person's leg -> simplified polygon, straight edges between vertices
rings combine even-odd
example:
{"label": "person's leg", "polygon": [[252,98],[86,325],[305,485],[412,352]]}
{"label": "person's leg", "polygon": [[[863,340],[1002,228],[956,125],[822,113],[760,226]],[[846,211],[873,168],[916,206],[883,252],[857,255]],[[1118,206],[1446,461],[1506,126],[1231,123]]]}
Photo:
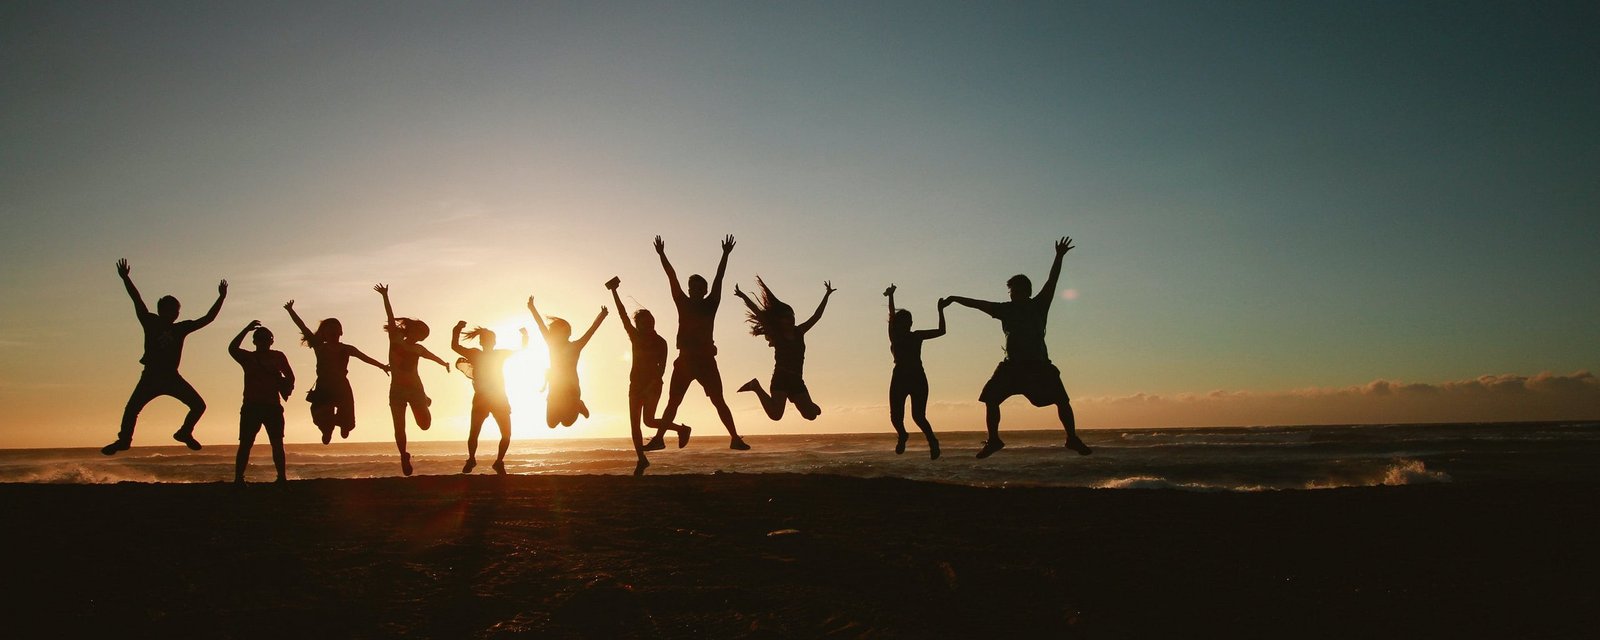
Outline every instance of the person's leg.
{"label": "person's leg", "polygon": [[905,402],[908,395],[901,382],[892,379],[889,394],[889,406],[891,426],[895,429],[897,436],[897,443],[895,449],[896,454],[903,454],[908,437],[907,433],[904,427]]}
{"label": "person's leg", "polygon": [[239,445],[236,453],[234,482],[242,485],[245,481],[245,471],[247,467],[249,457],[257,432],[261,427],[263,423],[260,415],[253,411],[241,411],[239,426]]}
{"label": "person's leg", "polygon": [[662,391],[661,385],[658,383],[645,386],[641,392],[642,407],[641,414],[641,420],[648,427],[657,429],[658,433],[667,430],[676,432],[678,437],[678,448],[685,447],[689,439],[692,429],[687,425],[677,424],[654,417],[661,397]]}
{"label": "person's leg", "polygon": [[464,465],[462,473],[470,473],[476,465],[475,457],[478,446],[479,437],[483,424],[489,413],[486,406],[481,405],[475,397],[471,411],[469,425],[468,452],[468,458]]}
{"label": "person's leg", "polygon": [[198,450],[202,448],[199,442],[194,439],[193,434],[194,429],[207,407],[204,401],[195,389],[185,380],[180,376],[171,382],[171,387],[168,393],[186,405],[189,409],[179,430],[172,435],[174,439],[185,444],[190,450]]}
{"label": "person's leg", "polygon": [[431,409],[430,411],[431,399],[420,395],[410,400],[410,406],[413,418],[421,430],[427,431],[431,425]]}
{"label": "person's leg", "polygon": [[[669,389],[667,406],[660,416],[659,423],[673,423],[680,405],[689,387],[695,376],[681,356],[675,362],[669,381]],[[666,448],[662,441],[665,430],[658,425],[656,433],[645,447],[646,451]]]}
{"label": "person's leg", "polygon": [[286,482],[286,457],[284,449],[284,431],[285,423],[281,408],[266,418],[265,426],[271,447],[276,474],[276,481],[280,483]]}
{"label": "person's leg", "polygon": [[335,422],[339,427],[341,439],[346,439],[356,426],[355,403],[353,391],[346,380],[337,404]]}
{"label": "person's leg", "polygon": [[714,359],[709,359],[696,378],[715,408],[720,420],[731,437],[730,448],[740,450],[746,450],[750,448],[738,434],[731,412],[724,398],[722,379],[718,368]]}
{"label": "person's leg", "polygon": [[1000,414],[1000,402],[986,402],[986,424],[988,432],[988,438],[976,457],[985,459],[1005,446],[999,435]]}
{"label": "person's leg", "polygon": [[629,393],[629,418],[631,439],[636,453],[637,459],[634,475],[642,475],[649,462],[643,448],[643,440],[641,428],[642,416],[644,409],[644,404],[641,396],[643,392],[635,385],[630,384]]}
{"label": "person's leg", "polygon": [[149,402],[160,395],[152,381],[142,376],[126,403],[120,425],[118,436],[116,441],[102,449],[102,453],[106,455],[113,455],[117,452],[128,448],[131,443],[138,415]]}
{"label": "person's leg", "polygon": [[792,383],[792,388],[786,385],[786,394],[790,402],[794,404],[797,410],[803,418],[809,421],[814,421],[822,411],[809,394],[809,389],[803,380],[797,379]]}
{"label": "person's leg", "polygon": [[910,395],[912,407],[912,418],[925,436],[929,447],[931,459],[937,459],[940,455],[939,443],[926,416],[926,411],[929,392],[925,383],[918,388],[914,389]]}
{"label": "person's leg", "polygon": [[1066,447],[1082,455],[1090,455],[1093,451],[1076,435],[1074,413],[1069,401],[1063,401],[1057,404],[1058,416],[1067,434]]}
{"label": "person's leg", "polygon": [[509,406],[495,407],[492,411],[500,432],[500,438],[496,460],[493,467],[498,474],[505,474],[504,459],[510,444],[512,428]]}
{"label": "person's leg", "polygon": [[313,423],[318,429],[321,434],[321,442],[326,445],[330,443],[335,424],[334,406],[329,393],[319,390],[315,390],[315,394],[318,399],[310,404],[310,411]]}
{"label": "person's leg", "polygon": [[782,391],[774,377],[772,390],[771,394],[764,390],[758,380],[753,379],[740,387],[739,392],[750,392],[755,394],[763,409],[770,419],[776,421],[781,419],[785,411],[788,399],[787,394]]}
{"label": "person's leg", "polygon": [[391,398],[390,407],[396,447],[402,458],[406,457],[407,451],[407,439],[405,429],[405,418],[406,404],[404,400]]}

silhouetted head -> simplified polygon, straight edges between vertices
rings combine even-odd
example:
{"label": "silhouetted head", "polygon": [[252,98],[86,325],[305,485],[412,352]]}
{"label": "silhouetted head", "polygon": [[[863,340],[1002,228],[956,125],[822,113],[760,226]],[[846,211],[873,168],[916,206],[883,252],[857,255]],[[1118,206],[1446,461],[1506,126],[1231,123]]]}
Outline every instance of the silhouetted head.
{"label": "silhouetted head", "polygon": [[909,332],[913,324],[913,317],[911,311],[904,309],[898,309],[893,315],[890,320],[890,330],[895,333],[904,333]]}
{"label": "silhouetted head", "polygon": [[1012,277],[1006,282],[1010,295],[1011,301],[1024,301],[1030,298],[1032,294],[1031,289],[1031,281],[1027,276],[1019,274]]}
{"label": "silhouetted head", "polygon": [[314,333],[317,338],[326,343],[338,342],[342,335],[342,324],[335,318],[328,318],[321,321]]}
{"label": "silhouetted head", "polygon": [[635,311],[633,318],[637,328],[648,333],[655,333],[655,319],[653,315],[650,311],[643,309],[639,309]]}
{"label": "silhouetted head", "polygon": [[159,298],[157,304],[157,315],[162,319],[168,322],[173,322],[177,320],[180,310],[180,303],[175,297],[169,295]]}
{"label": "silhouetted head", "polygon": [[274,336],[272,332],[264,327],[259,327],[252,333],[252,341],[258,350],[265,350],[271,347],[274,342]]}
{"label": "silhouetted head", "polygon": [[706,280],[699,274],[694,274],[689,277],[687,281],[688,287],[688,293],[691,298],[700,299],[705,298],[708,293],[708,285]]}
{"label": "silhouetted head", "polygon": [[473,339],[477,339],[480,345],[486,350],[490,350],[494,349],[497,341],[496,335],[492,330],[482,327],[476,327],[466,332],[463,337],[469,340]]}
{"label": "silhouetted head", "polygon": [[427,338],[430,333],[430,329],[426,323],[418,319],[402,317],[394,319],[393,323],[384,327],[385,332],[395,332],[405,340],[409,342],[419,342]]}
{"label": "silhouetted head", "polygon": [[747,321],[751,328],[752,335],[765,336],[771,344],[775,338],[786,338],[791,336],[795,327],[795,316],[793,308],[773,294],[758,275],[757,280],[759,290],[755,302],[756,310],[747,310]]}
{"label": "silhouetted head", "polygon": [[548,324],[548,329],[553,336],[564,341],[570,338],[572,331],[570,324],[562,318],[556,317],[552,317]]}

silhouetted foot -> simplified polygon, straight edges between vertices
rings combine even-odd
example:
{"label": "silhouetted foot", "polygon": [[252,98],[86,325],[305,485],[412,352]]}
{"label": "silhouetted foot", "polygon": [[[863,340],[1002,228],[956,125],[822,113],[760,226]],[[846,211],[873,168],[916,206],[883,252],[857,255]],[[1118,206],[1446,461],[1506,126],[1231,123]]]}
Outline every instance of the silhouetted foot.
{"label": "silhouetted foot", "polygon": [[643,445],[642,449],[646,451],[651,451],[662,450],[666,448],[665,444],[660,433],[659,432],[656,436]]}
{"label": "silhouetted foot", "polygon": [[325,445],[330,444],[332,436],[332,428],[327,428],[321,429],[321,442]]}
{"label": "silhouetted foot", "polygon": [[245,484],[245,479],[242,477],[235,477],[232,483],[234,489],[240,489],[244,488]]}
{"label": "silhouetted foot", "polygon": [[895,448],[895,454],[899,455],[904,453],[908,438],[907,434],[899,434],[897,437],[897,442]]}
{"label": "silhouetted foot", "polygon": [[760,383],[758,379],[752,379],[737,389],[738,392],[752,392],[760,389]]}
{"label": "silhouetted foot", "polygon": [[645,469],[651,464],[648,460],[642,457],[641,456],[637,463],[633,473],[634,476],[643,476]]}
{"label": "silhouetted foot", "polygon": [[418,425],[420,429],[421,430],[426,431],[430,428],[431,424],[432,423],[426,424],[419,423]]}
{"label": "silhouetted foot", "polygon": [[1001,449],[1005,446],[998,438],[985,441],[981,450],[977,453],[976,457],[980,459],[986,458],[990,456]]}
{"label": "silhouetted foot", "polygon": [[936,460],[940,457],[941,453],[938,440],[930,437],[928,443],[929,447],[930,459]]}
{"label": "silhouetted foot", "polygon": [[192,437],[192,432],[184,431],[180,431],[173,434],[174,440],[182,443],[189,449],[197,451],[202,449],[201,444]]}
{"label": "silhouetted foot", "polygon": [[733,436],[730,442],[729,448],[735,450],[749,450],[752,448],[738,436]]}
{"label": "silhouetted foot", "polygon": [[280,486],[286,486],[287,482],[286,477],[282,476],[279,476],[275,479],[274,484]]}
{"label": "silhouetted foot", "polygon": [[462,474],[470,474],[476,466],[476,460],[469,458],[465,463],[462,469]]}
{"label": "silhouetted foot", "polygon": [[413,467],[411,463],[411,457],[409,453],[401,453],[401,466],[403,475],[408,476],[412,475],[413,471]]}
{"label": "silhouetted foot", "polygon": [[503,460],[497,460],[491,465],[496,474],[501,475],[505,475],[506,473],[505,466]]}
{"label": "silhouetted foot", "polygon": [[678,432],[678,448],[684,448],[690,439],[691,429],[688,425],[679,425],[682,427]]}
{"label": "silhouetted foot", "polygon": [[131,442],[119,439],[107,445],[100,450],[103,455],[111,456],[121,451],[129,450]]}
{"label": "silhouetted foot", "polygon": [[346,426],[340,426],[340,435],[341,439],[347,439],[354,427],[354,425],[350,425]]}
{"label": "silhouetted foot", "polygon": [[1066,447],[1076,452],[1080,455],[1088,455],[1092,454],[1092,449],[1085,444],[1082,440],[1075,436],[1070,436],[1066,443]]}

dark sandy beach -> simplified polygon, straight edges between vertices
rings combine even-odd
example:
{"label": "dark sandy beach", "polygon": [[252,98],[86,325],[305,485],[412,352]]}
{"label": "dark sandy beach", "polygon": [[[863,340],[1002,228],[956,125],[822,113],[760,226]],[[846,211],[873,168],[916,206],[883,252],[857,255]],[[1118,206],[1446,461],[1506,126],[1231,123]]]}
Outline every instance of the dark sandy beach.
{"label": "dark sandy beach", "polygon": [[1251,493],[1062,489],[987,489],[903,481],[791,475],[646,476],[439,477],[309,481],[236,490],[226,485],[1,485],[7,621],[24,636],[343,637],[409,636],[459,638],[513,635],[612,637],[1364,637],[1587,637],[1600,621],[1600,553],[1594,548],[1600,488],[1593,485],[1446,485]]}

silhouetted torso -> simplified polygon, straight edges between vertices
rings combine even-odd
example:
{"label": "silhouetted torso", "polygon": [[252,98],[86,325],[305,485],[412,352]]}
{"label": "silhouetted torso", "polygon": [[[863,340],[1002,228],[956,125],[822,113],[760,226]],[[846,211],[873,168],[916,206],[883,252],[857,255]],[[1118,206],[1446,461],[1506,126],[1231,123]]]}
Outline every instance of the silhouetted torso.
{"label": "silhouetted torso", "polygon": [[167,323],[155,314],[145,314],[139,318],[144,331],[144,354],[140,361],[149,370],[165,372],[176,372],[180,362],[185,338],[191,333],[199,328],[199,323],[192,320]]}
{"label": "silhouetted torso", "polygon": [[719,302],[708,297],[698,300],[686,297],[676,301],[676,306],[679,313],[679,322],[676,345],[680,351],[701,352],[715,352],[714,337],[714,322]]}
{"label": "silhouetted torso", "polygon": [[1051,299],[1044,297],[1038,297],[1029,300],[1000,302],[991,314],[995,318],[1000,320],[1006,337],[1005,351],[1007,360],[1026,361],[1049,361],[1045,339],[1046,320]]}
{"label": "silhouetted torso", "polygon": [[319,341],[312,345],[316,356],[316,373],[318,378],[346,378],[348,374],[348,364],[350,357],[348,346],[343,343]]}
{"label": "silhouetted torso", "polygon": [[283,375],[289,372],[289,365],[284,353],[274,350],[264,352],[254,351],[244,351],[232,353],[233,357],[243,368],[244,378],[243,403],[249,405],[280,405],[280,386]]}
{"label": "silhouetted torso", "polygon": [[391,387],[412,388],[421,388],[422,384],[418,370],[420,355],[403,342],[398,340],[391,340],[388,357],[392,375]]}
{"label": "silhouetted torso", "polygon": [[909,367],[922,368],[921,354],[924,338],[911,331],[907,331],[902,334],[891,333],[890,340],[890,346],[895,368]]}
{"label": "silhouetted torso", "polygon": [[668,353],[668,346],[664,338],[657,333],[645,333],[641,331],[636,333],[632,343],[632,366],[629,379],[636,383],[660,382],[664,376]]}
{"label": "silhouetted torso", "polygon": [[502,349],[486,350],[478,349],[469,360],[472,366],[474,392],[480,397],[486,400],[503,402],[507,400],[503,370],[505,361],[516,352]]}
{"label": "silhouetted torso", "polygon": [[797,334],[784,338],[775,339],[771,342],[774,352],[774,370],[797,375],[803,374],[806,347],[803,340],[803,335]]}

